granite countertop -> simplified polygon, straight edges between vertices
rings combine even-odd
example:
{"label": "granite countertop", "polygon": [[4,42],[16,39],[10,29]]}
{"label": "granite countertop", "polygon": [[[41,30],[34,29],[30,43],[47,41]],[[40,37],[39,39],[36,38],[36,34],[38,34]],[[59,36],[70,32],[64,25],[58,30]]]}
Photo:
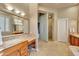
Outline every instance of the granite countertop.
{"label": "granite countertop", "polygon": [[[3,42],[3,45],[0,45],[0,51],[1,51],[8,48],[13,46],[22,42],[31,40],[35,39],[35,37],[31,35],[22,35],[18,37],[14,39],[13,39]],[[0,55],[2,54],[1,52]]]}
{"label": "granite countertop", "polygon": [[74,36],[78,38],[79,38],[79,34],[77,33],[71,33],[70,35]]}
{"label": "granite countertop", "polygon": [[73,54],[73,55],[78,56],[79,56],[79,47],[77,46],[69,46],[70,49]]}

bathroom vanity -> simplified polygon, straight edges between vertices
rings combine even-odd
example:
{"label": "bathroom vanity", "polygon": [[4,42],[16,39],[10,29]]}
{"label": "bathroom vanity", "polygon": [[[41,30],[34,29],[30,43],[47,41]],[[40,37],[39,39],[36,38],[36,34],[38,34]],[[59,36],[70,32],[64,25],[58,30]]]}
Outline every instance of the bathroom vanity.
{"label": "bathroom vanity", "polygon": [[5,49],[2,51],[0,52],[3,53],[2,56],[28,56],[29,55],[28,48],[28,42],[26,41],[19,43],[10,47]]}
{"label": "bathroom vanity", "polygon": [[69,39],[70,45],[77,46],[79,46],[79,34],[77,33],[72,33],[71,35],[70,33],[70,38]]}
{"label": "bathroom vanity", "polygon": [[[29,56],[30,53],[29,52],[28,46],[31,45],[33,45],[35,48],[35,39],[37,39],[33,36],[28,34],[24,35],[26,34],[15,34],[16,38],[11,38],[10,40],[4,41],[2,45],[0,45],[0,55],[3,56]],[[6,40],[6,37],[8,37],[8,36],[4,36]],[[13,36],[15,35],[10,35]]]}

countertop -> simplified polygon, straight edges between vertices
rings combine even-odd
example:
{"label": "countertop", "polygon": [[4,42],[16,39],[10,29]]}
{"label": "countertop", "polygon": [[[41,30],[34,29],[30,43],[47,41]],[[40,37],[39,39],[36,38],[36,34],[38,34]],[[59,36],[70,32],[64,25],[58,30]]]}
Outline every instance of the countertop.
{"label": "countertop", "polygon": [[74,36],[78,38],[79,38],[79,33],[71,33],[70,35]]}
{"label": "countertop", "polygon": [[78,56],[79,56],[79,47],[77,46],[69,46],[70,49],[73,54],[73,55]]}
{"label": "countertop", "polygon": [[[29,41],[35,39],[35,37],[31,35],[24,35],[24,34],[14,39],[9,40],[2,43],[4,44],[0,45],[0,51],[1,51],[8,48],[20,43],[25,41]],[[0,55],[2,54],[1,52]]]}
{"label": "countertop", "polygon": [[[70,49],[73,54],[73,55],[78,56],[79,56],[79,46],[71,46],[73,45],[69,46]],[[71,33],[70,35],[74,36],[75,37],[79,38],[79,33]]]}

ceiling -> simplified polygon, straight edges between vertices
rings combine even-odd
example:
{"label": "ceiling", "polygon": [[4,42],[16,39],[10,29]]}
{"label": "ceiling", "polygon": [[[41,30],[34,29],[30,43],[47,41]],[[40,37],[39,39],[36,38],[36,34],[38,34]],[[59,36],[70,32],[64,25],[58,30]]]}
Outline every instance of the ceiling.
{"label": "ceiling", "polygon": [[[56,9],[61,8],[70,7],[78,4],[76,3],[39,3],[38,6],[41,7],[51,9]],[[7,3],[1,4],[0,2],[0,8],[1,6],[4,7],[1,5],[6,5],[4,6],[9,5],[11,6],[15,9],[17,9],[24,12],[28,14],[29,8],[29,3]]]}
{"label": "ceiling", "polygon": [[28,13],[28,8],[29,10],[28,4],[22,3],[9,3],[4,5],[9,5],[15,9],[16,9],[22,12]]}
{"label": "ceiling", "polygon": [[[29,14],[29,3],[0,3],[0,9],[2,7],[6,7],[6,5],[9,5],[13,7],[14,9],[18,9],[19,11],[23,11],[27,16],[28,18]],[[55,9],[62,8],[69,7],[79,4],[77,3],[40,3],[39,2],[38,7],[41,7],[49,9]]]}
{"label": "ceiling", "polygon": [[27,3],[0,3],[0,9],[4,9],[8,7],[9,6],[16,10],[20,10],[18,11],[25,13],[28,18],[29,11],[28,13],[29,9],[29,4]]}
{"label": "ceiling", "polygon": [[39,3],[39,7],[42,7],[52,9],[56,9],[61,8],[70,7],[78,4],[76,3]]}
{"label": "ceiling", "polygon": [[27,12],[28,8],[28,3],[0,3],[0,7],[4,7],[5,8],[9,6],[10,6],[15,9],[17,9],[21,11]]}

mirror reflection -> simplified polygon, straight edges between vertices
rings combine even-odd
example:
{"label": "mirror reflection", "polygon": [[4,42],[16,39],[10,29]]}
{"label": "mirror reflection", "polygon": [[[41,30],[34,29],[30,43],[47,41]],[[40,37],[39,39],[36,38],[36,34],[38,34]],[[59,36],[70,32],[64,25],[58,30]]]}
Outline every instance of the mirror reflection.
{"label": "mirror reflection", "polygon": [[[24,33],[28,33],[28,20],[14,15],[9,15],[8,13],[0,12],[0,29],[2,33],[2,35],[6,35],[15,34]],[[24,27],[25,25],[25,29]]]}

